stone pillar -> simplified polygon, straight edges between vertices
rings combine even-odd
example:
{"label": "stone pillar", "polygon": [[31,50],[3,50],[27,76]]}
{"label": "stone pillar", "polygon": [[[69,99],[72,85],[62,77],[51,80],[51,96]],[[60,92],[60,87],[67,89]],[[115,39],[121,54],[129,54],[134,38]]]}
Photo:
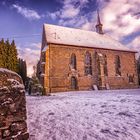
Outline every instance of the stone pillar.
{"label": "stone pillar", "polygon": [[21,79],[19,75],[11,71],[4,69],[0,68],[0,140],[27,140],[29,139],[29,135],[27,131],[26,116],[26,109],[25,92],[23,84]]}
{"label": "stone pillar", "polygon": [[105,61],[104,63],[104,58],[103,54],[99,53],[98,56],[99,54],[99,58],[100,72],[100,87],[101,89],[105,89],[105,80],[104,69],[104,65]]}
{"label": "stone pillar", "polygon": [[101,65],[100,64],[101,74],[101,87],[104,88],[105,88],[105,82],[104,71],[104,67],[102,63],[100,63]]}

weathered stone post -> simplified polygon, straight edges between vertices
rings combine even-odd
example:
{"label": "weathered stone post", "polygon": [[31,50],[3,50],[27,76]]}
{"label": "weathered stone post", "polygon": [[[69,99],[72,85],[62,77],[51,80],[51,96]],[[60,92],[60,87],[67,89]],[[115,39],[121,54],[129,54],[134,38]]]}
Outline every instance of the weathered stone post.
{"label": "weathered stone post", "polygon": [[27,133],[26,114],[26,109],[25,92],[23,84],[21,79],[19,75],[11,71],[1,68],[0,69],[0,140],[28,140],[29,136],[28,131]]}

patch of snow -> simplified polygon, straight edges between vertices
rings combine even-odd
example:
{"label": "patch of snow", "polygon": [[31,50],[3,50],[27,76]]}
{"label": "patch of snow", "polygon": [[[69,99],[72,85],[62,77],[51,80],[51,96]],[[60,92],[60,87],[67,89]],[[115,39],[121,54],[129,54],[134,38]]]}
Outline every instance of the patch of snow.
{"label": "patch of snow", "polygon": [[[77,29],[65,27],[53,25],[48,24],[44,24],[44,26],[46,34],[46,39],[47,43],[52,43],[59,44],[70,45],[86,47],[100,48],[105,49],[120,50],[124,51],[137,52],[133,50],[132,50],[127,47],[123,45],[119,42],[115,40],[109,36],[105,34],[102,35],[92,31],[89,31]],[[45,51],[46,51],[46,47],[42,50]]]}
{"label": "patch of snow", "polygon": [[42,52],[46,52],[46,51],[48,47],[47,45],[43,48]]}
{"label": "patch of snow", "polygon": [[42,65],[45,65],[47,63],[45,62],[41,62]]}
{"label": "patch of snow", "polygon": [[98,53],[98,54],[101,58],[103,55],[104,54]]}
{"label": "patch of snow", "polygon": [[24,85],[22,84],[18,81],[14,79],[7,79],[7,81],[10,81],[13,88],[24,88]]}
{"label": "patch of snow", "polygon": [[[24,87],[24,85],[22,84],[18,85],[11,86],[14,88],[22,88],[23,89]],[[23,90],[19,90],[22,92]]]}
{"label": "patch of snow", "polygon": [[15,84],[20,84],[20,82],[14,79],[7,79],[7,81],[9,81]]}
{"label": "patch of snow", "polygon": [[40,76],[43,77],[46,75],[42,73],[41,74]]}
{"label": "patch of snow", "polygon": [[4,72],[11,73],[15,75],[16,75],[21,78],[17,73],[10,70],[4,68],[0,68],[0,72]]}
{"label": "patch of snow", "polygon": [[2,86],[4,87],[0,87],[0,90],[3,90],[1,89],[5,90],[9,90],[7,86]]}
{"label": "patch of snow", "polygon": [[21,132],[20,130],[16,135],[15,135],[11,137],[16,139],[19,134],[20,136]]}
{"label": "patch of snow", "polygon": [[122,90],[88,91],[77,91],[62,93],[56,93],[51,96],[41,96],[37,97],[29,96],[26,97],[27,102],[28,124],[30,136],[30,140],[45,140],[43,139],[52,140],[140,140],[140,89],[136,89],[132,90],[128,90]]}

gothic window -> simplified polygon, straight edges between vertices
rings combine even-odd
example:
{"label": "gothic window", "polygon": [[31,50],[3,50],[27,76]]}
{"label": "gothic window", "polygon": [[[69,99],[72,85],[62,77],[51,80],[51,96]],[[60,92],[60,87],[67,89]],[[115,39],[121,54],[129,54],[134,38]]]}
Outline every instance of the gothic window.
{"label": "gothic window", "polygon": [[71,89],[75,90],[76,88],[77,90],[77,79],[75,77],[71,77]]}
{"label": "gothic window", "polygon": [[115,57],[115,69],[117,77],[119,74],[121,77],[121,67],[120,58],[117,54]]}
{"label": "gothic window", "polygon": [[104,55],[104,75],[107,76],[108,76],[108,75],[107,62],[107,57],[108,56]]}
{"label": "gothic window", "polygon": [[92,75],[92,63],[91,54],[87,51],[85,55],[85,75]]}
{"label": "gothic window", "polygon": [[72,53],[70,62],[71,68],[76,70],[76,55],[73,53]]}

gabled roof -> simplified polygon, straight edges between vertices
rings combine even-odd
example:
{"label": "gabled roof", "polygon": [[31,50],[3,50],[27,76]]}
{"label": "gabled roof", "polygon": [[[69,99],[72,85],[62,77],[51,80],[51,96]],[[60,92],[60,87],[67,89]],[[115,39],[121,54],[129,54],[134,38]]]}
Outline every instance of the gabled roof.
{"label": "gabled roof", "polygon": [[131,50],[127,47],[126,47],[117,41],[113,39],[109,36],[105,34],[102,34],[102,35],[92,31],[89,31],[77,29],[65,27],[53,25],[48,24],[44,24],[45,36],[47,43],[62,44],[67,45],[71,45],[79,47],[87,47],[100,48],[104,49],[119,50],[124,51],[137,52],[133,50]]}

